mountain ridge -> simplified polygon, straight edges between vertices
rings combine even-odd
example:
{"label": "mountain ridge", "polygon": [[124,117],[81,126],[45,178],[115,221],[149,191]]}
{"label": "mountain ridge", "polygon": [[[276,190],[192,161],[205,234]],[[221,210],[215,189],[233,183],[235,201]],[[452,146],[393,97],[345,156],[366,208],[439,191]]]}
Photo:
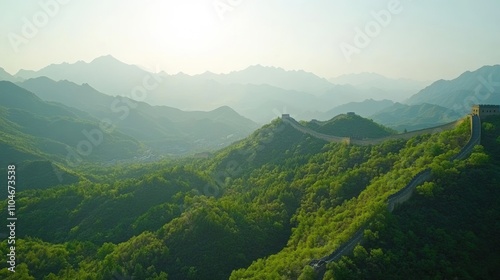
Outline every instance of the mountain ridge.
{"label": "mountain ridge", "polygon": [[384,109],[370,116],[374,120],[377,122],[388,126],[399,131],[408,130],[408,131],[426,128],[455,121],[463,116],[463,115],[450,109],[437,105],[427,103],[423,103],[418,105],[408,105],[400,103],[396,103],[391,106]]}
{"label": "mountain ridge", "polygon": [[[97,119],[112,123],[117,129],[147,144],[160,154],[169,153],[175,154],[208,149],[218,148],[222,145],[226,145],[235,140],[242,138],[257,128],[257,124],[241,116],[229,107],[219,108],[208,112],[200,111],[183,111],[179,109],[165,106],[152,106],[146,103],[132,100],[126,97],[110,96],[100,92],[87,84],[79,85],[66,80],[57,82],[45,77],[25,80],[18,84],[34,92],[47,101],[59,102],[67,106],[73,107],[93,115]],[[232,139],[227,139],[227,135],[232,135]]]}
{"label": "mountain ridge", "polygon": [[333,84],[324,78],[303,70],[286,70],[282,68],[253,65],[244,69],[224,74],[205,73],[191,76],[186,74],[169,75],[164,72],[154,73],[143,70],[139,66],[125,64],[113,57],[107,56],[96,58],[90,62],[67,63],[50,65],[37,71],[28,73],[20,71],[17,75],[26,79],[38,76],[46,76],[54,80],[67,80],[80,84],[87,83],[102,93],[114,96],[118,95],[145,102],[154,105],[163,105],[178,108],[184,110],[212,110],[221,106],[227,105],[246,117],[261,124],[269,122],[275,115],[273,111],[281,111],[285,108],[297,116],[310,117],[310,112],[319,111],[326,111],[345,103],[373,98],[380,99],[388,98],[387,92],[381,89],[370,88],[360,89],[350,85],[341,85]]}
{"label": "mountain ridge", "polygon": [[489,65],[483,66],[473,71],[466,71],[455,78],[450,80],[438,80],[411,97],[405,103],[412,105],[416,105],[422,103],[427,103],[439,105],[453,110],[462,113],[469,111],[470,105],[475,104],[494,103],[500,103],[500,92],[498,89],[500,86],[500,65]]}
{"label": "mountain ridge", "polygon": [[[58,103],[49,103],[42,100],[33,93],[10,82],[0,81],[0,98],[2,111],[0,115],[2,128],[1,141],[5,145],[1,148],[6,156],[14,154],[24,154],[17,159],[25,158],[27,160],[49,160],[65,166],[75,167],[82,163],[83,159],[90,159],[101,163],[116,159],[130,159],[145,152],[144,147],[134,138],[116,131],[109,132],[102,129],[97,119],[77,110]],[[68,159],[71,153],[73,161]]]}

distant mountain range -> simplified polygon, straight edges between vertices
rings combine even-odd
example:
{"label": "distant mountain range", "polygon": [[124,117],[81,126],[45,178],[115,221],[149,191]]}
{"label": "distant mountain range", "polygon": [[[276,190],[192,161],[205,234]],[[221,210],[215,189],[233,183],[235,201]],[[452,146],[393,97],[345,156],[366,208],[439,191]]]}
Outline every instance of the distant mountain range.
{"label": "distant mountain range", "polygon": [[114,160],[129,159],[146,153],[147,148],[135,139],[118,131],[109,131],[100,129],[99,120],[82,111],[57,103],[45,102],[30,92],[10,82],[0,80],[0,151],[2,155],[2,163],[4,165],[9,163],[3,161],[7,159],[16,159],[17,163],[38,160],[48,160],[65,165],[76,166],[89,160],[96,162],[106,162]]}
{"label": "distant mountain range", "polygon": [[267,67],[260,65],[254,65],[240,71],[236,71],[226,74],[216,74],[208,72],[192,77],[207,80],[212,80],[224,84],[240,84],[244,85],[248,84],[259,85],[267,85],[288,90],[306,92],[315,95],[321,94],[328,89],[332,88],[332,84],[325,79],[308,72],[302,70],[296,71],[287,71],[281,68],[271,67]]}
{"label": "distant mountain range", "polygon": [[500,104],[500,65],[484,66],[472,72],[468,71],[462,74],[458,77],[452,80],[440,80],[433,83],[408,99],[406,103],[412,105],[426,103],[439,105],[458,112],[462,114],[470,112],[470,108],[472,104]]}
{"label": "distant mountain range", "polygon": [[395,101],[402,101],[414,94],[431,83],[427,81],[419,81],[407,79],[391,79],[375,73],[360,73],[358,74],[348,74],[329,79],[330,82],[341,85],[348,84],[361,89],[366,89],[379,90],[385,94],[386,98]]}
{"label": "distant mountain range", "polygon": [[349,112],[353,112],[363,117],[368,117],[380,111],[393,105],[394,102],[390,100],[380,100],[369,99],[359,102],[352,102],[341,105],[331,109],[323,113],[318,119],[327,120],[332,118],[340,114],[344,114]]}
{"label": "distant mountain range", "polygon": [[[113,96],[117,95],[144,102],[151,105],[167,106],[172,113],[176,108],[192,111],[211,111],[224,106],[228,106],[249,119],[260,124],[266,123],[284,113],[292,114],[297,120],[328,120],[341,113],[354,112],[363,117],[373,117],[383,124],[398,130],[418,128],[436,125],[469,112],[471,104],[480,103],[500,103],[500,65],[486,66],[472,72],[466,72],[455,79],[448,81],[441,80],[433,83],[403,79],[392,79],[373,73],[365,73],[344,75],[327,80],[305,71],[287,71],[281,68],[256,65],[226,74],[216,74],[209,72],[192,76],[184,74],[169,75],[163,72],[153,73],[144,70],[137,66],[126,64],[110,56],[102,56],[88,63],[80,61],[72,64],[67,63],[50,65],[38,71],[21,70],[13,76],[0,69],[0,79],[18,82],[24,79],[30,79],[44,76],[56,81],[67,80],[102,93]],[[98,109],[92,104],[88,104],[87,108],[81,108],[85,103],[59,99],[49,99],[87,111]],[[22,85],[35,92],[40,91],[37,84],[30,85],[33,81]],[[46,99],[52,92],[46,90]],[[393,103],[398,100],[400,104]]]}
{"label": "distant mountain range", "polygon": [[134,65],[129,65],[117,60],[113,56],[107,56],[99,57],[88,63],[81,61],[73,63],[52,64],[37,71],[27,70],[19,70],[14,76],[25,79],[29,79],[44,76],[56,81],[64,80],[68,80],[78,84],[88,83],[99,91],[111,95],[119,95],[128,96],[135,87],[143,84],[143,79],[152,74]]}
{"label": "distant mountain range", "polygon": [[116,126],[118,130],[140,141],[153,149],[156,153],[167,154],[182,154],[197,151],[209,150],[222,147],[245,137],[259,126],[250,120],[243,117],[227,106],[216,109],[209,112],[188,112],[165,106],[152,106],[143,102],[138,102],[125,97],[113,97],[99,92],[87,84],[80,85],[67,81],[56,82],[45,77],[41,77],[20,82],[20,86],[33,92],[46,101],[58,102],[85,112],[100,120],[106,120]]}
{"label": "distant mountain range", "polygon": [[6,81],[15,82],[20,81],[23,79],[21,78],[15,77],[10,74],[4,70],[4,69],[0,67],[0,81]]}
{"label": "distant mountain range", "polygon": [[101,93],[87,84],[79,85],[65,80],[56,82],[46,77],[40,77],[16,83],[0,80],[0,166],[7,166],[14,159],[20,175],[19,183],[25,188],[43,188],[60,184],[69,184],[81,179],[75,171],[94,163],[105,165],[127,162],[137,163],[157,160],[165,156],[172,156],[192,154],[198,152],[219,149],[245,137],[258,128],[257,124],[241,116],[225,105],[209,112],[193,111],[185,111],[164,106],[154,106],[119,96],[115,97]]}
{"label": "distant mountain range", "polygon": [[382,99],[390,99],[396,95],[388,91],[389,83],[384,89],[372,87],[359,87],[351,85],[341,85],[333,84],[325,79],[304,71],[289,71],[279,68],[258,65],[252,66],[240,71],[236,71],[226,74],[216,74],[208,72],[199,75],[191,76],[184,74],[169,75],[163,72],[159,73],[150,73],[137,66],[123,63],[111,56],[103,56],[95,59],[89,63],[80,61],[72,64],[67,63],[50,65],[38,71],[20,70],[14,77],[25,79],[45,76],[56,81],[68,80],[78,84],[87,83],[94,88],[109,95],[119,95],[146,102],[152,105],[162,105],[187,110],[211,110],[223,106],[229,106],[246,117],[260,123],[266,123],[285,111],[293,114],[300,119],[301,117],[308,118],[310,112],[324,112],[343,104],[354,101],[359,102],[369,98]]}
{"label": "distant mountain range", "polygon": [[[323,115],[323,119],[327,119],[337,112],[341,113],[346,110],[353,111],[361,115],[369,117],[377,122],[399,131],[408,130],[408,131],[435,126],[441,124],[451,122],[461,117],[465,114],[469,113],[473,104],[500,104],[500,65],[485,66],[473,71],[468,71],[453,80],[440,80],[433,83],[420,91],[402,103],[397,103],[384,108],[384,104],[379,101],[367,100],[357,103],[349,103],[332,109],[333,113],[329,115]],[[369,107],[374,109],[378,106],[377,110],[370,110]],[[371,115],[366,113],[370,111]]]}
{"label": "distant mountain range", "polygon": [[375,122],[380,123],[397,130],[401,132],[405,130],[410,131],[432,127],[437,125],[452,122],[462,117],[464,115],[450,109],[437,105],[425,103],[417,105],[409,105],[398,103],[397,103],[380,111],[370,116]]}

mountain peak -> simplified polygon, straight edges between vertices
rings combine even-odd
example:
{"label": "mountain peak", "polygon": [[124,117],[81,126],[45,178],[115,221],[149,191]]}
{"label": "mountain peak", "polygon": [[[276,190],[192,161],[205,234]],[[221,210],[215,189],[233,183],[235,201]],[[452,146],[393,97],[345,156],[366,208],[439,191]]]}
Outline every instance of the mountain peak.
{"label": "mountain peak", "polygon": [[106,55],[98,57],[91,61],[91,63],[122,63],[123,65],[123,62],[122,62],[111,55],[107,54],[109,55]]}
{"label": "mountain peak", "polygon": [[11,82],[15,82],[21,79],[19,79],[13,76],[2,68],[0,66],[0,80],[10,81]]}
{"label": "mountain peak", "polygon": [[259,64],[254,64],[256,65],[252,65],[243,70],[239,71],[235,71],[233,72],[253,71],[273,71],[277,72],[290,73],[313,74],[305,71],[301,69],[297,70],[287,70],[281,67],[271,66],[266,66]]}
{"label": "mountain peak", "polygon": [[217,111],[222,112],[234,112],[236,113],[232,108],[226,105],[222,106],[221,106],[211,111],[213,112]]}
{"label": "mountain peak", "polygon": [[228,106],[224,105],[224,106],[219,107],[209,112],[209,113],[216,114],[230,118],[230,117],[239,116],[240,116],[235,110]]}
{"label": "mountain peak", "polygon": [[306,92],[310,94],[320,94],[334,86],[323,78],[317,76],[312,73],[301,70],[286,70],[282,68],[273,66],[264,66],[260,64],[254,64],[242,70],[235,71],[225,74],[201,74],[201,76],[206,79],[210,79],[223,84],[234,84],[257,85],[266,85],[287,90],[293,90],[302,92]]}
{"label": "mountain peak", "polygon": [[354,113],[348,113],[346,114],[341,114],[327,121],[313,121],[306,124],[307,127],[318,132],[341,137],[351,137],[360,139],[369,138],[377,138],[389,136],[395,132],[388,128],[376,123],[369,119],[360,116]]}
{"label": "mountain peak", "polygon": [[487,87],[495,87],[495,85],[500,79],[500,65],[487,65],[473,71],[467,71],[461,74],[457,77],[451,80],[438,80],[409,98],[406,103],[413,105],[424,103],[429,103],[452,109],[462,114],[466,113],[470,111],[470,106],[463,100],[478,100],[474,102],[489,103],[499,103],[500,97],[497,92]]}

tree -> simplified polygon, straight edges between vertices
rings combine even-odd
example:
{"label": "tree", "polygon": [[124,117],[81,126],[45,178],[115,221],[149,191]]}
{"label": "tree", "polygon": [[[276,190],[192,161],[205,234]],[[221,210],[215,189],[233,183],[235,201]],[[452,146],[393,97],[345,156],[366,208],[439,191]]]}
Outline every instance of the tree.
{"label": "tree", "polygon": [[300,280],[312,280],[316,279],[316,273],[312,267],[308,265],[306,265],[302,271],[302,272],[297,279]]}

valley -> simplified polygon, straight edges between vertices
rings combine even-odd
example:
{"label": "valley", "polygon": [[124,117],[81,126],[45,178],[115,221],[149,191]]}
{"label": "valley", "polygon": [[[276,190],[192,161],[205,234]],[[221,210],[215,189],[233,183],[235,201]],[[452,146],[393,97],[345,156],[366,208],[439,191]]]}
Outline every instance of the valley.
{"label": "valley", "polygon": [[[469,122],[462,122],[433,134],[423,133],[408,138],[387,140],[379,144],[363,146],[341,142],[331,142],[312,133],[308,123],[300,124],[285,116],[261,128],[247,138],[217,152],[208,158],[183,158],[108,169],[100,174],[91,175],[92,166],[78,170],[79,179],[54,188],[25,190],[19,205],[24,214],[18,232],[20,255],[26,258],[20,273],[27,275],[58,275],[62,277],[103,279],[133,275],[156,278],[166,276],[176,279],[241,279],[286,277],[295,278],[322,273],[327,280],[330,275],[342,275],[350,268],[344,267],[345,261],[368,244],[372,244],[382,217],[390,215],[386,201],[393,201],[397,192],[408,199],[408,181],[416,199],[426,199],[442,192],[438,178],[455,174],[453,170],[493,167],[497,157],[488,149],[496,149],[492,141],[497,137],[498,117],[492,117],[483,124],[483,142],[494,146],[485,146],[486,150],[467,143],[478,142],[481,124],[474,122],[472,135]],[[343,120],[346,127],[358,127],[367,120],[357,116]],[[319,269],[313,269],[309,264],[322,256],[329,256]],[[47,253],[61,255],[44,264],[39,258]],[[433,178],[422,184],[422,180],[413,178],[424,171]],[[396,213],[412,203],[413,198],[396,208]],[[26,248],[36,248],[36,254],[27,256]],[[371,129],[391,132],[374,123]],[[362,236],[364,245],[356,245]],[[336,247],[341,254],[331,253]],[[228,254],[237,258],[225,258]],[[139,254],[130,255],[133,250]]]}
{"label": "valley", "polygon": [[1,1],[0,48],[0,187],[0,280],[222,280],[497,279],[500,274],[500,77],[500,39],[498,35],[500,1],[469,2],[390,0],[282,1],[118,0],[96,1],[41,0],[37,1]]}

